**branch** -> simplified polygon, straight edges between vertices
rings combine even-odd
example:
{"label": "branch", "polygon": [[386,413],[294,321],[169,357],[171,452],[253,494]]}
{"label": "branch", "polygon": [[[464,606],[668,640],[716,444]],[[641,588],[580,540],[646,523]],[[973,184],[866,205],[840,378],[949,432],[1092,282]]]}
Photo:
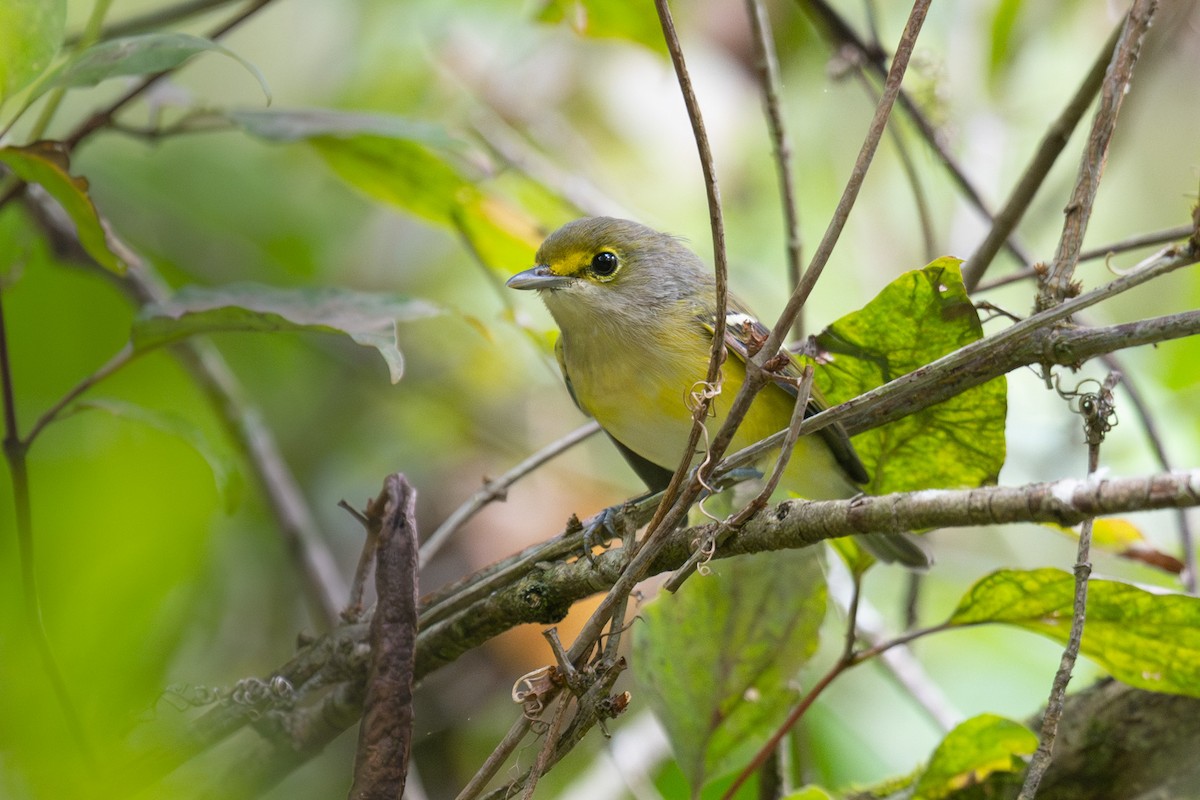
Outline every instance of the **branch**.
{"label": "branch", "polygon": [[[1021,486],[904,493],[837,501],[785,501],[751,520],[715,557],[806,547],[836,537],[936,528],[956,528],[1024,522],[1046,522],[1069,526],[1089,517],[1200,505],[1200,469],[1130,478],[1089,481],[1072,479]],[[574,602],[613,586],[629,571],[630,551],[620,547],[597,556],[594,563],[586,559],[550,564],[500,589],[446,621],[422,628],[418,637],[415,678],[419,681],[490,638],[522,623],[552,624],[561,620]],[[321,725],[283,726],[294,734],[273,745],[271,774],[281,777],[309,758],[356,721],[353,703],[365,678],[366,625],[346,626],[312,643],[275,674],[289,677],[299,693],[305,685],[321,686],[320,676],[336,675],[351,682],[334,696],[336,714],[307,709],[302,719],[322,719]],[[234,732],[256,715],[256,708],[224,700],[193,726],[186,743],[162,744],[132,773],[145,780],[150,769],[162,774]],[[648,565],[647,575],[677,569],[691,553],[691,542],[712,534],[715,524],[669,532],[662,537],[661,553]]]}

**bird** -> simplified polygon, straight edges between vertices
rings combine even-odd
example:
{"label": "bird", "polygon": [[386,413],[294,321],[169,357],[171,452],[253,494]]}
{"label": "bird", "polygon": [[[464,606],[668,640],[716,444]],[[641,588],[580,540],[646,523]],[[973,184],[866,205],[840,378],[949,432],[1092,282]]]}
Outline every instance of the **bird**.
{"label": "bird", "polygon": [[[554,351],[569,393],[580,410],[595,419],[651,492],[664,490],[681,458],[693,423],[689,397],[706,377],[717,315],[716,280],[698,256],[679,238],[629,220],[607,217],[587,217],[568,222],[544,239],[535,256],[535,265],[510,277],[505,285],[516,290],[536,290],[560,330]],[[857,496],[870,477],[843,428],[832,424],[811,435],[800,437],[781,479],[779,487],[806,499],[842,499]],[[720,392],[715,396],[706,425],[715,432],[746,377],[745,363],[770,333],[745,304],[731,294],[727,298],[726,334],[727,352]],[[795,382],[771,381],[757,395],[729,447],[731,453],[788,427],[797,394]],[[909,534],[890,533],[859,538],[864,547],[879,559],[922,570],[930,564],[926,550]],[[779,374],[796,379],[802,370],[790,356]],[[815,391],[805,414],[810,416],[824,407]]]}

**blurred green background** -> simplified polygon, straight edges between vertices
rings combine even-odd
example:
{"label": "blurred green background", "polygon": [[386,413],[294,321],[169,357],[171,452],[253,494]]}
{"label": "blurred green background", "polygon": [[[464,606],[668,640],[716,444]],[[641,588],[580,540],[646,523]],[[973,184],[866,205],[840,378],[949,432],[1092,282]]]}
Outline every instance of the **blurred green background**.
{"label": "blurred green background", "polygon": [[[480,264],[451,227],[398,209],[348,185],[313,146],[264,142],[237,131],[160,137],[101,133],[73,161],[112,227],[176,286],[251,281],[282,287],[340,287],[433,299],[451,312],[399,328],[408,370],[395,386],[379,356],[340,337],[311,334],[225,334],[213,338],[279,442],[347,578],[360,551],[361,529],[335,504],[374,496],[387,472],[403,471],[418,488],[419,530],[428,533],[482,482],[582,423],[539,340],[551,323],[535,297],[506,295],[498,281],[530,264],[538,237],[582,211],[623,215],[687,237],[707,262],[712,258],[702,177],[673,72],[661,49],[634,40],[657,32],[651,4],[587,3],[592,36],[549,21],[542,3],[278,0],[223,41],[267,76],[277,109],[318,107],[382,112],[437,123],[467,143],[460,154],[515,235]],[[254,480],[221,492],[207,461],[179,436],[133,420],[114,404],[74,412],[41,435],[30,455],[35,544],[45,627],[102,764],[119,762],[129,746],[187,718],[187,692],[267,674],[294,651],[297,631],[317,632],[290,561]],[[939,124],[944,141],[993,205],[998,205],[1118,20],[1107,4],[1000,2],[934,4],[907,84]],[[781,214],[743,5],[733,0],[702,0],[675,9],[712,142],[726,211],[733,286],[763,317],[773,319],[787,297]],[[1085,247],[1186,223],[1198,192],[1200,15],[1183,0],[1163,3],[1125,104]],[[11,204],[0,216],[5,321],[22,429],[126,343],[134,310],[108,278],[58,260]],[[894,276],[943,255],[968,256],[985,229],[904,119],[894,118],[928,203],[933,247],[924,246],[913,192],[892,139],[885,139],[835,256],[805,311],[810,332],[863,304]],[[771,2],[806,245],[818,241],[856,154],[874,102],[792,3]],[[84,797],[88,784],[23,625],[11,488],[5,471],[0,503],[0,796]],[[517,714],[506,689],[518,675],[549,660],[537,628],[527,625],[434,675],[418,691],[415,764],[430,797],[453,797]],[[639,491],[637,480],[599,437],[556,460],[473,520],[421,577],[426,591],[558,531],[572,511],[584,516]],[[842,678],[805,723],[799,755],[813,779],[837,788],[911,770],[941,738],[937,728],[883,673],[870,666]],[[981,628],[923,640],[915,649],[958,712],[1029,716],[1044,701],[1060,648],[1027,634]],[[1070,566],[1075,544],[1033,525],[934,533],[938,565],[923,584],[922,621],[944,618],[966,586],[997,566]],[[1079,422],[1030,370],[1010,378],[1007,484],[1083,475],[1087,461]],[[1200,347],[1190,339],[1120,355],[1155,412],[1176,466],[1195,467],[1200,446]],[[238,458],[202,394],[168,352],[153,352],[86,394],[171,414],[235,464]],[[238,63],[211,54],[197,59],[120,117],[134,128],[196,108],[262,108],[262,91]],[[1186,269],[1089,312],[1088,323],[1124,321],[1198,306],[1200,279]],[[1034,257],[1050,259],[1078,161],[1078,133],[1019,230]],[[272,798],[340,796],[350,784],[354,741],[348,734],[277,787]],[[1103,456],[1112,474],[1137,475],[1157,468],[1135,416],[1124,404]],[[576,786],[605,745],[596,737],[544,780],[543,796],[608,796]],[[60,135],[128,85],[119,80],[69,94],[47,135]],[[886,46],[894,45],[906,8],[846,1],[836,5],[861,31],[876,25]],[[883,570],[871,576],[868,595],[890,621],[898,622],[905,578]],[[1171,587],[1169,576],[1098,554],[1097,571]],[[1032,286],[1023,282],[981,296],[1019,315],[1032,307]],[[1174,517],[1162,513],[1137,520],[1153,543],[1175,553]],[[176,775],[162,796],[190,795],[212,766]],[[163,3],[116,0],[108,17],[116,21],[163,7]],[[677,773],[647,769],[667,797],[682,791]],[[231,12],[225,7],[179,26],[200,34]],[[1098,260],[1078,272],[1088,288],[1112,277]],[[68,31],[80,30],[92,4],[70,0]],[[992,276],[1018,268],[1002,254]],[[1134,253],[1113,259],[1114,269],[1136,263]],[[642,724],[635,711],[612,728]],[[568,22],[584,7],[562,2]]]}

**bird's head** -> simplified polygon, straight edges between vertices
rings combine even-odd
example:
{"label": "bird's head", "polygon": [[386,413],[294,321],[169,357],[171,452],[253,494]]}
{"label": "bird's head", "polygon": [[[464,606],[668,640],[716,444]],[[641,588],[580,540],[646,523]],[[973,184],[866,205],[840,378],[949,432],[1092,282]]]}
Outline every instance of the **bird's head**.
{"label": "bird's head", "polygon": [[572,319],[584,317],[599,325],[599,315],[621,319],[645,314],[711,290],[711,278],[696,255],[677,238],[631,221],[605,217],[575,219],[547,237],[537,252],[535,266],[511,277],[506,285],[512,289],[537,289],[564,331]]}

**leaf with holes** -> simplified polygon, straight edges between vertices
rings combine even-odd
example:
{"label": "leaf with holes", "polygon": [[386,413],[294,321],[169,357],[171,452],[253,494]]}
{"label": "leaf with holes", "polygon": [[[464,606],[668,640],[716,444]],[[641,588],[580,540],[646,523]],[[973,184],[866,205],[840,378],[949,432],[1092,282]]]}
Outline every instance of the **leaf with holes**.
{"label": "leaf with holes", "polygon": [[[922,269],[905,273],[888,285],[862,309],[840,318],[815,338],[824,365],[816,371],[817,385],[831,403],[845,401],[916,369],[982,337],[979,318],[963,284],[957,258],[941,258]],[[995,483],[1005,456],[1006,382],[1002,376],[906,417],[854,437],[854,444],[873,478],[866,489],[874,494],[933,488],[963,488]]]}

